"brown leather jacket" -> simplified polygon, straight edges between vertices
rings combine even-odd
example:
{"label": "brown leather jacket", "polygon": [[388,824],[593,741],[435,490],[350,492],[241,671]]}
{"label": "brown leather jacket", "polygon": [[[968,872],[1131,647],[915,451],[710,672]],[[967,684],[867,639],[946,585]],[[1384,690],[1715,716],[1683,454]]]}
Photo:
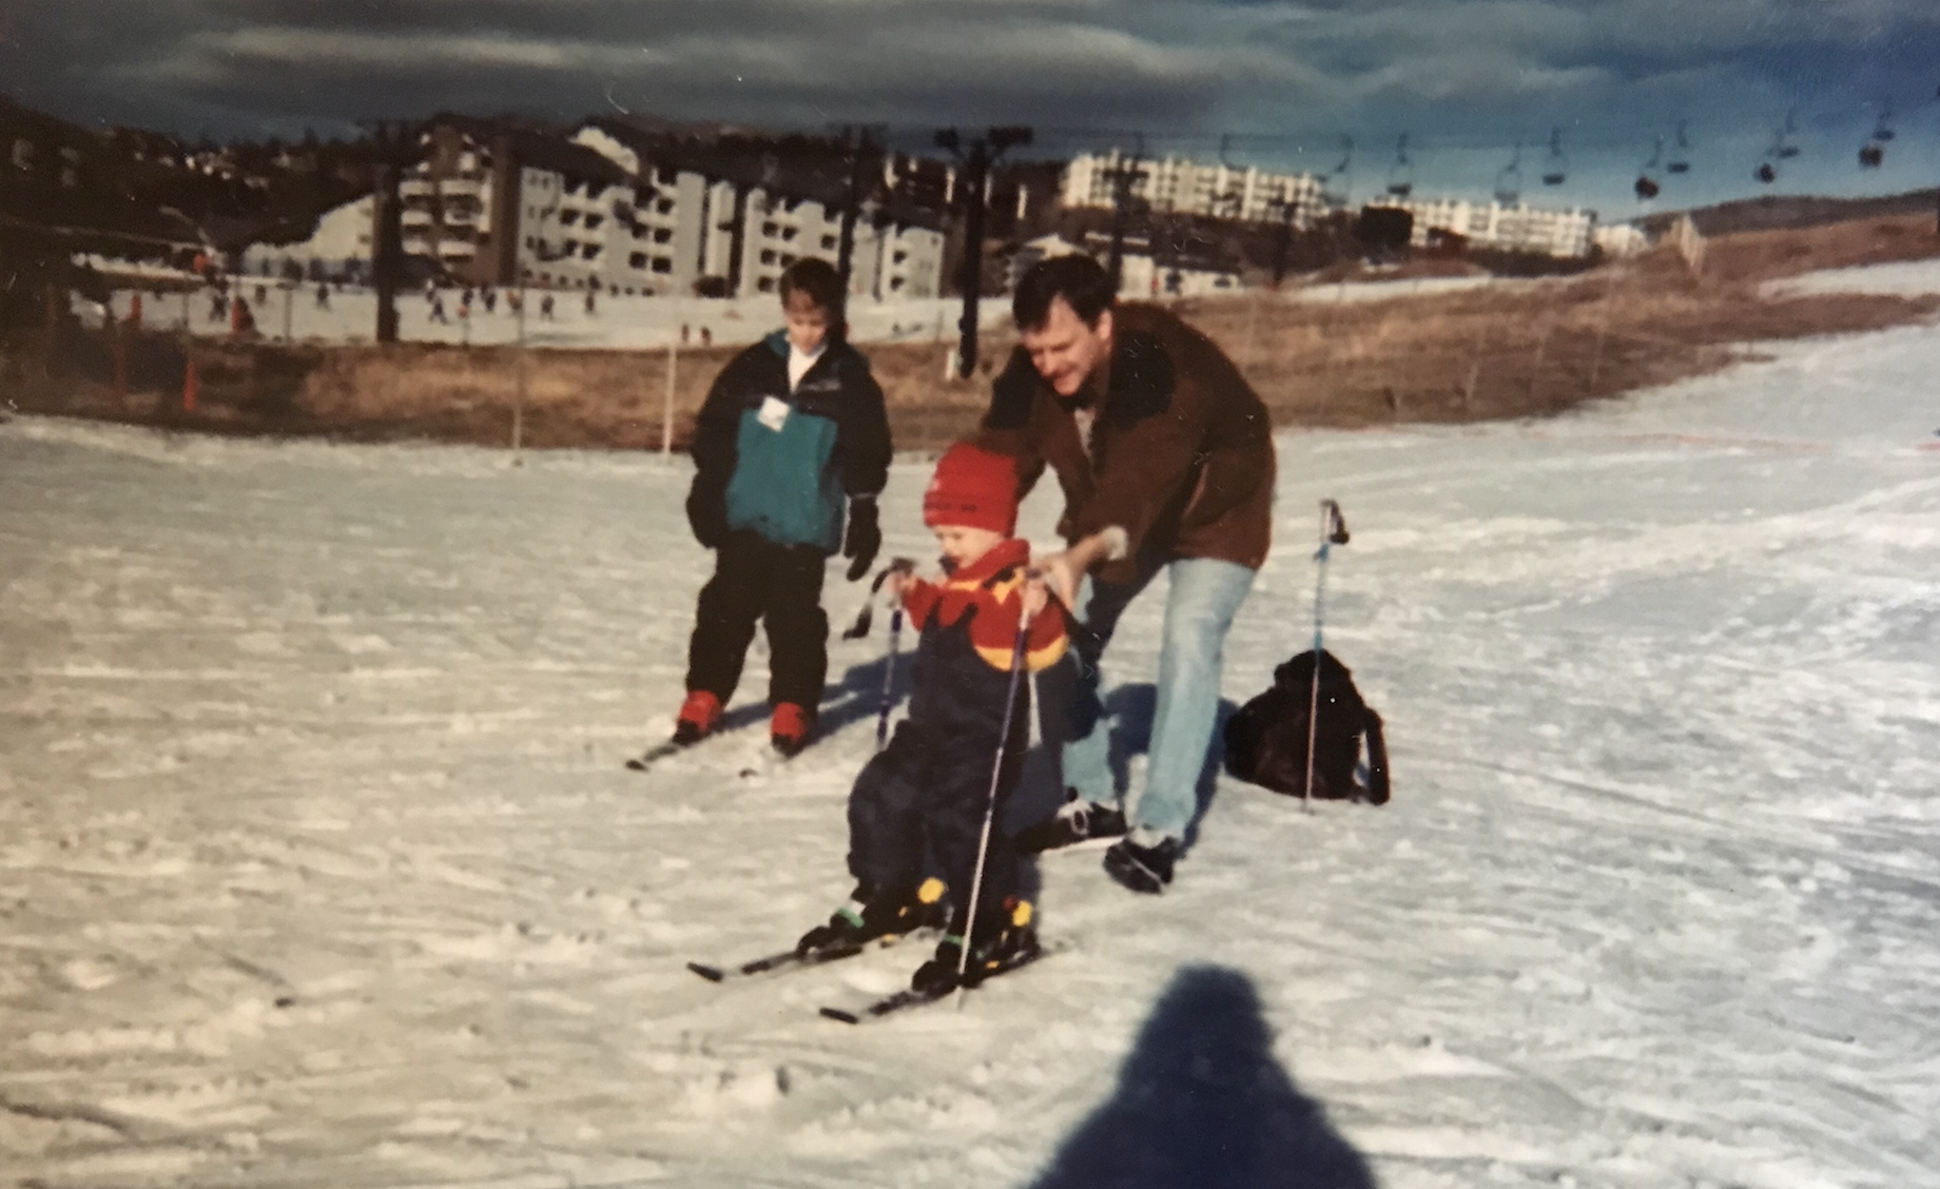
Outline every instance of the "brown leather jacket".
{"label": "brown leather jacket", "polygon": [[1236,368],[1210,340],[1168,311],[1146,303],[1124,303],[1113,309],[1114,343],[1105,395],[1095,403],[1089,456],[1073,411],[1043,380],[1020,345],[995,383],[979,443],[1019,459],[1020,495],[1031,490],[1047,463],[1056,471],[1067,503],[1058,531],[1071,543],[1116,524],[1128,534],[1128,556],[1098,568],[1101,580],[1126,583],[1175,557],[1219,559],[1258,569],[1269,551],[1276,460],[1267,411]]}

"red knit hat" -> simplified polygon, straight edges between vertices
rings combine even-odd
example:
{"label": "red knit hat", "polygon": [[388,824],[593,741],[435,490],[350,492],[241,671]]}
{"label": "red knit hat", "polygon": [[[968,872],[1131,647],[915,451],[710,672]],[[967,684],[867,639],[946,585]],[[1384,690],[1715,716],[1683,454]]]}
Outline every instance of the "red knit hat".
{"label": "red knit hat", "polygon": [[924,521],[927,526],[960,526],[982,528],[1009,536],[1014,532],[1018,508],[1016,463],[1009,457],[991,452],[966,442],[951,447],[940,460],[924,498]]}

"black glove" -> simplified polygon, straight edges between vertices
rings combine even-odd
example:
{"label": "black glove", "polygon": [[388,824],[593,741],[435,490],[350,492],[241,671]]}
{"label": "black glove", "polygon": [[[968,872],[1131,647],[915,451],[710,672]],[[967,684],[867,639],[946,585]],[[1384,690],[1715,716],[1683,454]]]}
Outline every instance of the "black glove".
{"label": "black glove", "polygon": [[720,546],[728,534],[723,497],[696,485],[690,492],[686,502],[686,510],[690,525],[696,539],[704,548],[713,549]]}
{"label": "black glove", "polygon": [[882,536],[878,521],[878,509],[873,496],[851,497],[848,503],[848,521],[843,556],[853,559],[846,576],[852,582],[861,579],[871,567],[881,546]]}

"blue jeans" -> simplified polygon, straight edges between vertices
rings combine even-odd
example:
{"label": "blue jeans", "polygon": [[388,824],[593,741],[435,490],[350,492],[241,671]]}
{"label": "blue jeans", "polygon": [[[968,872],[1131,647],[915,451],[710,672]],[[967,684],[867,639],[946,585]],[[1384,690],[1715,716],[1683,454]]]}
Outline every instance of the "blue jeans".
{"label": "blue jeans", "polygon": [[[1217,559],[1177,559],[1164,566],[1169,582],[1159,653],[1155,708],[1148,753],[1145,787],[1130,821],[1133,826],[1174,838],[1182,838],[1197,808],[1197,787],[1205,762],[1219,706],[1224,639],[1255,578],[1254,569]],[[1046,739],[1062,740],[1063,783],[1090,801],[1118,801],[1110,764],[1110,733],[1101,702],[1098,661],[1126,608],[1150,580],[1150,576],[1133,584],[1111,584],[1085,578],[1074,613],[1092,635],[1077,640],[1068,664],[1077,670],[1068,680],[1068,723],[1054,723],[1053,697],[1045,696]]]}

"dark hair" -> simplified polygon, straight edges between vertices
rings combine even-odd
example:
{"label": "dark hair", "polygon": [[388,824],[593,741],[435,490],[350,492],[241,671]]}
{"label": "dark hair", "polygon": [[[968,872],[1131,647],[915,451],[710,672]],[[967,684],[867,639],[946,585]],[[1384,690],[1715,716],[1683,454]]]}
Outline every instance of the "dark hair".
{"label": "dark hair", "polygon": [[1016,326],[1022,330],[1033,330],[1046,323],[1053,300],[1061,296],[1077,316],[1089,326],[1095,325],[1101,313],[1113,306],[1115,294],[1111,278],[1104,268],[1088,255],[1075,253],[1041,260],[1026,271],[1017,284],[1013,300],[1013,315]]}
{"label": "dark hair", "polygon": [[780,276],[779,291],[784,306],[794,293],[802,293],[826,314],[832,326],[841,322],[843,317],[844,296],[842,279],[834,266],[819,258],[806,257],[797,260],[786,268]]}

